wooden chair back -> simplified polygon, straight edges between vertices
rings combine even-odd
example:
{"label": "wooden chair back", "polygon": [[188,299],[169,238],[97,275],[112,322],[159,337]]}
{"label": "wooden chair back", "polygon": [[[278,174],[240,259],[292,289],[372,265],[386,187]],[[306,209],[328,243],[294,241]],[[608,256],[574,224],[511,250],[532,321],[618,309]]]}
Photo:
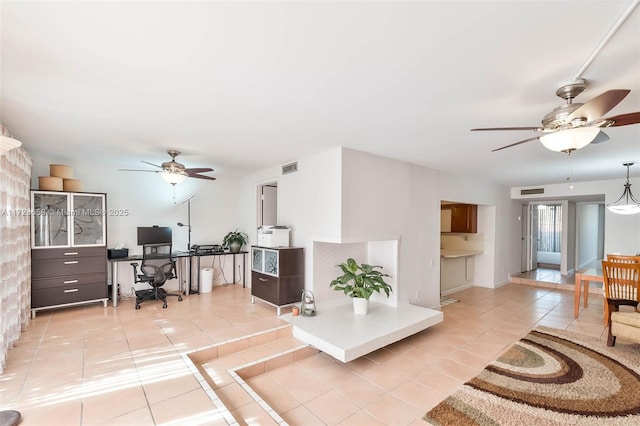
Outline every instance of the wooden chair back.
{"label": "wooden chair back", "polygon": [[640,263],[628,263],[617,261],[602,261],[602,266],[604,289],[605,298],[608,300],[616,300],[621,301],[623,300],[636,302],[640,302]]}
{"label": "wooden chair back", "polygon": [[611,254],[607,254],[607,261],[613,262],[628,263],[640,263],[640,255],[625,255]]}

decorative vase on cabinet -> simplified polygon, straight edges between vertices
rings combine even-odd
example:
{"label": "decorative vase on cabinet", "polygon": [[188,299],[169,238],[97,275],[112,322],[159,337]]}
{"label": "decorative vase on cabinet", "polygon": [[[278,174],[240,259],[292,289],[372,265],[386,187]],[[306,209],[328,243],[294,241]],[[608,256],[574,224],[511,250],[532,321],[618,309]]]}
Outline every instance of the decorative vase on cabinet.
{"label": "decorative vase on cabinet", "polygon": [[34,318],[37,311],[41,310],[94,302],[102,302],[107,306],[106,194],[96,193],[31,191],[32,271],[31,313]]}
{"label": "decorative vase on cabinet", "polygon": [[253,304],[257,298],[276,307],[278,316],[281,314],[281,307],[299,302],[301,293],[304,288],[304,259],[303,248],[296,247],[268,248],[257,246],[252,246],[252,269],[251,300]]}

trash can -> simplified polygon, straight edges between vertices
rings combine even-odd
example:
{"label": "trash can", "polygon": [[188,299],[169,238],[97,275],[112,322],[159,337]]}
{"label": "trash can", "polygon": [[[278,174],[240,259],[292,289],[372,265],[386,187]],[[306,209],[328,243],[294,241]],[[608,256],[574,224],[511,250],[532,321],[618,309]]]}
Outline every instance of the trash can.
{"label": "trash can", "polygon": [[201,275],[200,280],[201,285],[200,290],[201,293],[207,293],[212,292],[213,286],[213,268],[203,268],[200,272]]}

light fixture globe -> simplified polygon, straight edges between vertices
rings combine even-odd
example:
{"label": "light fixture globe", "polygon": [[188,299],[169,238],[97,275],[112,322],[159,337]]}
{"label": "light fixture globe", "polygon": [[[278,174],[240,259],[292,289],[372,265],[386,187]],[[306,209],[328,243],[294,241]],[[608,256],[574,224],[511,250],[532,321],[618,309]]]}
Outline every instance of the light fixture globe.
{"label": "light fixture globe", "polygon": [[542,136],[539,138],[541,142],[547,149],[558,152],[564,152],[568,153],[583,148],[594,140],[600,131],[599,127],[582,127],[578,128],[570,129],[556,131]]}
{"label": "light fixture globe", "polygon": [[606,205],[607,209],[614,213],[624,215],[640,214],[640,201],[634,197],[631,191],[631,185],[629,181],[629,167],[635,163],[624,163],[623,166],[627,167],[627,173],[626,184],[625,182],[623,193],[620,198],[613,203]]}
{"label": "light fixture globe", "polygon": [[178,184],[182,182],[187,178],[187,174],[183,172],[172,172],[162,171],[161,175],[165,181],[166,181],[173,185]]}

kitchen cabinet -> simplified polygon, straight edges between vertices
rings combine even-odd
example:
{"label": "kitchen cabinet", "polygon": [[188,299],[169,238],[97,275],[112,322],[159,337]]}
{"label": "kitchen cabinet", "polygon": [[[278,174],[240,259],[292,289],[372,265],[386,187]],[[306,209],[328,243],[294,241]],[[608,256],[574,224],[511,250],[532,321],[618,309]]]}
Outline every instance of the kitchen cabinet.
{"label": "kitchen cabinet", "polygon": [[32,263],[31,314],[34,318],[38,310],[63,307],[86,303],[101,302],[107,306],[106,195],[93,193],[38,191],[31,191],[31,227]]}
{"label": "kitchen cabinet", "polygon": [[[441,232],[468,233],[477,233],[477,205],[467,204],[446,204],[441,206]],[[450,229],[446,228],[450,225]]]}
{"label": "kitchen cabinet", "polygon": [[252,246],[252,269],[251,300],[253,304],[257,298],[276,307],[278,316],[281,312],[281,307],[299,302],[304,288],[304,257],[303,248],[298,247],[268,248],[257,246]]}

